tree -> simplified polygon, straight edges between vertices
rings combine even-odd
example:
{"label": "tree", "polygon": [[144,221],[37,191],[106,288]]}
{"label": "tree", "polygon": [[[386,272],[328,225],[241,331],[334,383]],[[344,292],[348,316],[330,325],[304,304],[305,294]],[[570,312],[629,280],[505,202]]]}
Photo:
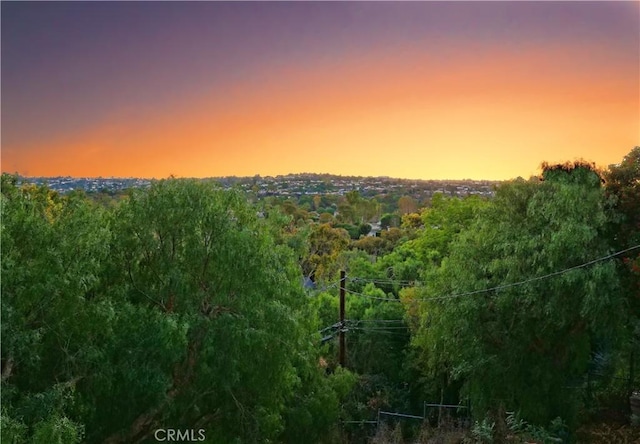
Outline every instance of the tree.
{"label": "tree", "polygon": [[408,231],[418,230],[416,229],[422,228],[423,224],[422,218],[421,218],[420,214],[416,213],[408,213],[404,214],[403,213],[401,227]]}
{"label": "tree", "polygon": [[394,298],[386,293],[371,282],[364,286],[361,295],[349,295],[347,307],[349,318],[353,320],[347,340],[351,365],[361,374],[384,374],[388,379],[399,383],[401,379],[404,354],[404,348],[408,345],[409,334],[402,321],[394,322],[403,318],[404,312],[402,304],[385,301],[380,299]]}
{"label": "tree", "polygon": [[[636,146],[622,160],[619,164],[611,165],[604,175],[606,183],[605,188],[608,198],[608,209],[610,224],[609,237],[617,250],[627,249],[640,244],[640,146]],[[639,384],[636,360],[640,353],[640,249],[634,249],[619,257],[622,288],[629,308],[624,322],[627,331],[626,338],[620,351],[624,370],[617,376],[628,381],[624,389],[626,399]]]}
{"label": "tree", "polygon": [[328,409],[311,433],[313,437],[337,418],[340,382],[323,377],[315,342],[319,340],[317,320],[302,290],[300,271],[285,240],[275,240],[274,227],[256,216],[256,212],[239,192],[225,192],[204,182],[176,180],[157,181],[147,190],[136,189],[114,209],[104,209],[80,195],[61,197],[44,187],[18,186],[12,178],[3,176],[2,199],[2,440],[28,442],[137,442],[151,439],[154,429],[162,427],[205,429],[208,442],[279,440],[305,425],[290,414],[297,402],[317,413],[320,403]]}
{"label": "tree", "polygon": [[355,210],[353,206],[349,202],[345,200],[338,204],[337,209],[336,218],[343,223],[352,224],[357,218]]}
{"label": "tree", "polygon": [[381,255],[388,250],[388,245],[387,241],[379,237],[373,236],[367,236],[361,238],[353,243],[354,248],[359,249],[365,251],[371,255],[376,257]]}
{"label": "tree", "polygon": [[314,225],[309,236],[309,250],[308,255],[303,261],[302,267],[305,276],[311,276],[314,280],[331,279],[337,272],[339,267],[336,261],[342,251],[346,249],[350,241],[350,237],[346,230],[339,228],[334,228],[329,224],[322,224],[318,225]]}
{"label": "tree", "polygon": [[[567,387],[582,387],[592,353],[617,336],[619,316],[623,311],[615,265],[610,261],[574,269],[562,274],[492,291],[484,289],[516,283],[580,265],[612,251],[603,234],[606,224],[600,178],[592,169],[578,165],[569,169],[546,168],[541,180],[508,182],[497,188],[495,200],[482,211],[469,229],[462,231],[452,244],[449,255],[426,278],[427,284],[420,310],[419,329],[414,341],[427,374],[435,376],[445,373],[447,384],[457,381],[464,383],[463,393],[469,397],[477,416],[491,410],[496,418],[503,418],[505,409],[519,411],[530,422],[545,425],[558,415],[572,422],[580,405],[580,393]],[[458,297],[454,295],[475,291],[480,293]]]}
{"label": "tree", "polygon": [[458,235],[473,223],[478,213],[487,205],[487,201],[475,196],[471,196],[460,199],[456,197],[445,197],[442,193],[438,193],[432,198],[431,207],[424,210],[421,214],[422,223],[424,228],[416,239],[411,241],[412,245],[420,259],[427,265],[431,264],[440,265],[441,260],[448,255],[450,245]]}
{"label": "tree", "polygon": [[357,225],[366,223],[378,218],[380,213],[380,204],[374,199],[366,199],[361,196],[359,192],[354,190],[347,192],[342,200],[338,205],[338,219],[345,223],[353,224]]}
{"label": "tree", "polygon": [[[194,427],[207,427],[213,441],[228,441],[235,437],[244,437],[250,441],[278,436],[284,429],[283,411],[299,381],[294,365],[298,354],[312,345],[298,269],[287,247],[276,246],[240,193],[221,191],[201,182],[168,180],[155,183],[148,191],[135,191],[114,216],[114,250],[124,291],[121,297],[135,308],[175,327],[165,333],[164,343],[181,345],[181,352],[167,368],[159,368],[149,377],[159,382],[147,393],[145,406],[141,403],[126,427],[113,431],[111,442],[128,441],[147,435],[160,424],[188,424]],[[134,347],[132,343],[119,344],[115,349],[145,358],[152,350],[148,341],[144,347]]]}
{"label": "tree", "polygon": [[[625,156],[620,164],[610,165],[609,169],[605,172],[606,188],[607,193],[611,198],[612,222],[612,239],[618,248],[627,248],[640,243],[640,146],[638,146]],[[634,263],[640,268],[640,252],[632,251],[627,256],[629,263]]]}
{"label": "tree", "polygon": [[393,227],[399,227],[400,225],[400,217],[397,215],[389,213],[385,213],[382,217],[380,221],[381,227],[384,230],[386,230]]}
{"label": "tree", "polygon": [[417,212],[418,208],[417,202],[410,196],[401,196],[398,201],[398,208],[401,215],[404,215]]}
{"label": "tree", "polygon": [[2,300],[2,402],[3,442],[21,442],[21,438],[35,443],[58,442],[80,442],[83,432],[82,422],[76,418],[73,393],[92,372],[92,364],[85,359],[95,351],[100,327],[104,325],[99,306],[93,300],[99,284],[102,262],[108,255],[109,232],[104,227],[104,218],[101,209],[77,194],[64,198],[46,187],[27,184],[20,186],[15,178],[2,175]]}
{"label": "tree", "polygon": [[399,228],[395,227],[392,227],[380,233],[380,237],[386,241],[390,244],[390,249],[394,248],[401,243],[404,239],[406,240],[405,232]]}

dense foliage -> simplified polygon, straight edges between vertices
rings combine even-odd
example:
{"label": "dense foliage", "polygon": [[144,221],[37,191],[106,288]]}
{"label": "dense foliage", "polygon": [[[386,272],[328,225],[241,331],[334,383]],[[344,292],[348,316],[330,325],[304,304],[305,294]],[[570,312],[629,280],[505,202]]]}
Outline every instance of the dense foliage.
{"label": "dense foliage", "polygon": [[[553,173],[545,171],[543,181],[517,181],[500,186],[492,205],[486,208],[465,232],[452,241],[450,254],[430,276],[424,294],[427,300],[421,307],[415,343],[424,353],[425,367],[447,372],[450,377],[464,382],[464,391],[472,401],[472,407],[482,412],[501,408],[520,411],[528,420],[545,425],[559,415],[574,421],[580,399],[576,391],[580,389],[592,354],[600,350],[608,352],[618,333],[618,314],[624,311],[614,262],[601,262],[547,279],[536,280],[515,286],[508,285],[576,266],[610,253],[608,242],[602,235],[606,221],[597,173],[579,167],[571,172]],[[494,291],[477,293],[466,297],[440,297],[440,295],[461,294],[497,287]]]}
{"label": "dense foliage", "polygon": [[[335,423],[338,407],[339,383],[323,376],[316,344],[317,326],[302,288],[299,273],[288,247],[275,244],[267,226],[238,193],[219,191],[202,182],[170,180],[159,182],[146,191],[136,190],[114,210],[106,211],[78,195],[60,197],[44,188],[18,187],[4,176],[2,202],[3,442],[51,442],[51,435],[60,434],[59,442],[135,442],[151,440],[153,431],[161,427],[205,429],[208,442],[257,441],[296,433],[296,426],[317,437]],[[303,402],[319,424],[309,424],[289,412]]]}
{"label": "dense foliage", "polygon": [[[2,281],[2,443],[154,442],[157,429],[202,430],[207,442],[367,442],[378,429],[379,438],[387,429],[395,441],[418,435],[421,421],[380,422],[380,412],[404,412],[425,420],[423,429],[455,422],[462,431],[447,435],[452,442],[584,442],[584,424],[602,420],[604,411],[626,423],[636,421],[629,409],[629,396],[640,387],[637,365],[640,347],[640,149],[636,147],[619,163],[602,172],[586,162],[542,166],[541,176],[504,182],[495,188],[493,197],[447,197],[437,193],[423,202],[403,194],[391,205],[353,191],[342,196],[317,194],[298,201],[266,198],[258,201],[240,191],[225,191],[208,181],[166,179],[114,199],[76,192],[62,195],[3,174],[1,203]],[[339,271],[345,270],[346,320],[338,323]],[[346,337],[346,369],[338,366],[338,335],[342,331]],[[427,409],[425,403],[463,405],[463,409]]]}

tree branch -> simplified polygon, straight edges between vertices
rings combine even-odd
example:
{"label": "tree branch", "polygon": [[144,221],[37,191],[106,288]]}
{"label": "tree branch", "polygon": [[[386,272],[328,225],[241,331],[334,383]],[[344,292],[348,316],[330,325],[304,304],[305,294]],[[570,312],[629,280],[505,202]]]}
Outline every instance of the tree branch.
{"label": "tree branch", "polygon": [[10,356],[3,362],[2,367],[0,380],[3,382],[11,376],[13,372],[14,360],[12,356]]}
{"label": "tree branch", "polygon": [[195,332],[194,337],[189,343],[187,347],[187,355],[184,361],[177,364],[174,368],[172,385],[166,393],[166,398],[157,406],[143,413],[136,418],[127,431],[116,432],[103,441],[103,444],[136,443],[145,441],[149,438],[158,425],[159,418],[162,413],[184,390],[192,381],[197,361],[197,357],[200,351],[206,332],[206,328],[201,328]]}

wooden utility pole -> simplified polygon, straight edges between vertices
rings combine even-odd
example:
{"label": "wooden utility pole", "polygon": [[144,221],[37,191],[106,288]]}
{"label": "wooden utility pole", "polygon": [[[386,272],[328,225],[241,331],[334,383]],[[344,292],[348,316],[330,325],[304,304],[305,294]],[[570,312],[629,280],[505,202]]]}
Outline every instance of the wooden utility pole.
{"label": "wooden utility pole", "polygon": [[339,336],[339,362],[340,366],[345,367],[345,271],[341,269],[340,276],[340,287],[339,294],[340,302],[339,315],[340,329]]}

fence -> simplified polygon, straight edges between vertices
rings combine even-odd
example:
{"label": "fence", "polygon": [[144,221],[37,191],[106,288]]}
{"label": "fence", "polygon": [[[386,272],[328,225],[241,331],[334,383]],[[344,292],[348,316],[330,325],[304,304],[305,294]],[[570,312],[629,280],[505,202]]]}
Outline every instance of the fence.
{"label": "fence", "polygon": [[345,421],[342,421],[342,424],[375,425],[377,427],[383,422],[385,417],[404,419],[425,421],[428,418],[427,413],[429,408],[439,408],[438,419],[438,425],[440,425],[442,417],[442,409],[446,409],[467,410],[467,417],[469,407],[464,405],[439,404],[435,403],[429,403],[425,401],[423,404],[423,412],[422,416],[405,413],[384,411],[378,409],[376,420]]}

